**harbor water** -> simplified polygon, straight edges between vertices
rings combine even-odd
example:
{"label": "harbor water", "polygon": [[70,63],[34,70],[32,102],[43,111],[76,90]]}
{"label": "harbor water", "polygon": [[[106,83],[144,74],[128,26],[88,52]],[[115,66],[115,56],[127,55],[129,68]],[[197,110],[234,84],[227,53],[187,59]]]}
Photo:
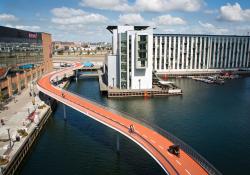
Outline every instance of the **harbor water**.
{"label": "harbor water", "polygon": [[[233,80],[227,80],[224,85],[215,85],[207,84],[189,79],[175,79],[176,84],[183,89],[183,96],[144,98],[108,99],[100,95],[99,88],[98,79],[92,78],[84,78],[77,82],[72,82],[69,87],[69,90],[80,94],[85,97],[99,102],[129,113],[136,118],[141,118],[147,121],[155,124],[178,137],[187,143],[202,155],[220,171],[226,175],[240,174],[243,175],[249,175],[250,171],[248,167],[250,162],[250,78],[245,78]],[[83,175],[160,175],[165,173],[160,167],[150,156],[134,143],[126,138],[120,135],[120,154],[116,152],[116,132],[74,110],[67,107],[67,121],[65,122],[63,118],[63,106],[59,104],[53,116],[49,120],[44,130],[17,174],[26,175],[53,175],[57,174],[64,175]]]}

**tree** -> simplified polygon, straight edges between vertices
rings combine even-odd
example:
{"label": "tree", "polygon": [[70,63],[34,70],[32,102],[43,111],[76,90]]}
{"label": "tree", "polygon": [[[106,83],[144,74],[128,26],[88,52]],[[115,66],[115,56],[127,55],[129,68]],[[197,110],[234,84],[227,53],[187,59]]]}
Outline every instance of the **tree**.
{"label": "tree", "polygon": [[102,50],[100,49],[102,48],[98,46],[96,49],[98,51]]}

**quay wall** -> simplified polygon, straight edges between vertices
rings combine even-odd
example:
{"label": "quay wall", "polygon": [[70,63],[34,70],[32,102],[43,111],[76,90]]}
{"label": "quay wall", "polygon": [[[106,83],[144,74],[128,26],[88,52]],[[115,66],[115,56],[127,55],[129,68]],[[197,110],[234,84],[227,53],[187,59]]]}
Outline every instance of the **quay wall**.
{"label": "quay wall", "polygon": [[47,111],[41,116],[41,120],[40,121],[34,129],[30,132],[28,136],[26,136],[25,140],[23,143],[19,148],[15,154],[4,168],[2,168],[0,174],[5,175],[14,175],[15,173],[18,169],[24,159],[29,152],[32,146],[36,140],[43,129],[45,125],[52,113],[56,106],[56,101],[53,101],[51,107],[48,107]]}

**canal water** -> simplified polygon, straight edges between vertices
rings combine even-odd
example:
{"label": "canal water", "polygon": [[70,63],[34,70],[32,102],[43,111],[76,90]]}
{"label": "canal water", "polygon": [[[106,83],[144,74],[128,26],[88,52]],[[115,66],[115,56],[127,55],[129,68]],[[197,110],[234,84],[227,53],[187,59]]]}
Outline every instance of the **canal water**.
{"label": "canal water", "polygon": [[[184,96],[160,97],[151,98],[109,99],[100,96],[98,86],[98,80],[93,78],[79,80],[78,83],[72,82],[68,90],[76,92],[87,98],[91,99],[129,113],[136,118],[141,118],[153,123],[170,132],[187,143],[202,155],[224,174],[229,175],[237,174],[246,175],[250,174],[249,166],[250,162],[250,78],[246,78],[234,80],[228,80],[223,86],[215,85],[210,85],[188,79],[175,79],[176,84],[184,90]],[[17,174],[26,175],[52,175],[56,174],[65,175],[146,175],[163,175],[164,173],[156,162],[137,145],[123,136],[120,136],[120,154],[116,154],[116,132],[72,109],[67,108],[67,121],[63,121],[63,107],[59,104],[57,109],[48,122],[36,145],[33,148],[32,152],[25,161]]]}

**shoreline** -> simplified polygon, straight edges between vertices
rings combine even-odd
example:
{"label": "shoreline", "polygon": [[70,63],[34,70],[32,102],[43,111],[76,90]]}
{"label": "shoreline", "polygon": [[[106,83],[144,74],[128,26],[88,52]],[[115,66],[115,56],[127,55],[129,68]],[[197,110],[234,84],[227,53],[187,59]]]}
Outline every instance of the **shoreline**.
{"label": "shoreline", "polygon": [[[39,91],[40,95],[40,104],[43,103],[42,108],[34,110],[34,121],[31,122],[25,126],[21,127],[22,126],[16,126],[16,128],[11,128],[12,132],[11,139],[11,148],[9,145],[5,146],[1,149],[5,150],[2,155],[1,157],[4,162],[5,159],[6,163],[6,164],[3,163],[0,167],[0,175],[13,175],[19,168],[22,164],[26,157],[30,152],[36,140],[38,139],[41,132],[44,128],[48,120],[52,115],[57,104],[56,100],[52,100],[48,101],[46,95]],[[14,130],[17,129],[23,130],[21,129],[25,128],[27,129],[24,129],[27,135],[25,136],[20,136],[20,137],[19,141],[13,139],[13,132],[19,133]],[[47,105],[44,101],[44,98],[47,99],[48,103]],[[68,85],[68,82],[63,85],[65,86]],[[16,118],[18,116],[13,116],[12,118]]]}
{"label": "shoreline", "polygon": [[53,109],[49,107],[48,107],[46,111],[43,114],[42,118],[35,128],[34,127],[27,137],[25,139],[22,144],[14,154],[12,158],[7,164],[5,167],[1,168],[1,174],[6,175],[10,175],[15,174],[15,173],[23,162],[23,161],[27,155],[30,151],[35,142],[38,138],[45,125],[53,112]]}

